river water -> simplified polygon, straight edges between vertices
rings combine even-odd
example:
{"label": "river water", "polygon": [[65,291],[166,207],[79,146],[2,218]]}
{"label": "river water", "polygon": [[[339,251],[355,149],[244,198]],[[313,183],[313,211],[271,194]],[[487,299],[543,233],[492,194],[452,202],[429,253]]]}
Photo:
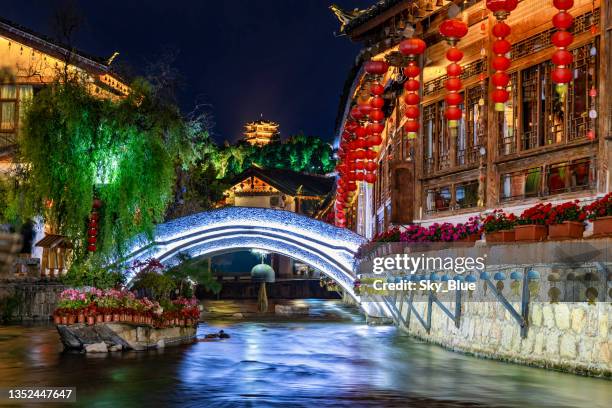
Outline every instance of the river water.
{"label": "river water", "polygon": [[[334,301],[309,301],[312,309],[340,317],[331,322],[320,319],[277,321],[211,321],[198,327],[199,342],[161,351],[112,353],[108,355],[62,353],[57,334],[53,326],[0,326],[0,387],[23,386],[72,386],[77,388],[77,406],[96,407],[166,406],[205,407],[334,407],[338,406],[447,407],[483,406],[528,407],[608,407],[612,397],[612,382],[479,359],[455,353],[411,339],[392,326],[367,326],[358,314]],[[222,329],[230,334],[231,339],[204,341],[204,335]]]}

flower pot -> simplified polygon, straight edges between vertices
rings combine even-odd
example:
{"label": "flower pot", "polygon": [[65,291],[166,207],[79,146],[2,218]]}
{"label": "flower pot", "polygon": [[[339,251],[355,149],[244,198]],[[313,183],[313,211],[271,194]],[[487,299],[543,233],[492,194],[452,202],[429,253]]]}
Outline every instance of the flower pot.
{"label": "flower pot", "polygon": [[76,323],[76,316],[72,315],[68,316],[68,324],[71,325],[72,325]]}
{"label": "flower pot", "polygon": [[612,235],[612,216],[607,216],[605,217],[600,217],[592,221],[593,225],[593,235]]}
{"label": "flower pot", "polygon": [[500,230],[494,232],[486,233],[485,238],[487,243],[493,243],[514,242],[515,240],[515,230]]}
{"label": "flower pot", "polygon": [[133,317],[134,316],[130,314],[126,314],[126,322],[132,322],[134,321]]}
{"label": "flower pot", "polygon": [[78,316],[78,323],[81,324],[85,323],[85,315],[82,313],[81,312]]}
{"label": "flower pot", "polygon": [[115,322],[121,321],[120,320],[120,315],[118,313],[114,313],[116,314],[113,314],[113,319],[111,319]]}
{"label": "flower pot", "polygon": [[104,321],[107,322],[112,322],[113,318],[113,315],[111,314],[108,314],[104,315]]}
{"label": "flower pot", "polygon": [[54,317],[53,315],[53,320],[55,325],[61,324],[61,317],[56,315]]}
{"label": "flower pot", "polygon": [[540,225],[533,224],[529,225],[518,225],[514,227],[516,241],[540,241],[545,239],[547,235],[547,227],[544,225]]}
{"label": "flower pot", "polygon": [[104,321],[104,316],[102,314],[98,314],[97,316],[96,314],[96,323],[103,323]]}
{"label": "flower pot", "polygon": [[180,326],[184,326],[185,324],[185,320],[183,319],[179,319],[178,324]]}
{"label": "flower pot", "polygon": [[574,221],[565,221],[560,224],[555,224],[549,225],[549,231],[548,236],[550,240],[554,240],[578,238],[582,238],[584,231],[584,225],[582,222]]}
{"label": "flower pot", "polygon": [[62,316],[61,319],[61,324],[66,325],[68,324],[68,316]]}

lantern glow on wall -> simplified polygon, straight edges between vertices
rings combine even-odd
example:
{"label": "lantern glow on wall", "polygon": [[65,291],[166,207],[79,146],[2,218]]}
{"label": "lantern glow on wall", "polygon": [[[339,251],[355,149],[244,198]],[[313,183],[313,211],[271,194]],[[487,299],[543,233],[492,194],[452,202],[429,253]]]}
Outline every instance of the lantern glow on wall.
{"label": "lantern glow on wall", "polygon": [[553,0],[553,5],[560,11],[554,15],[552,21],[553,25],[557,30],[552,36],[551,41],[557,48],[552,57],[552,61],[555,67],[552,71],[552,80],[556,85],[557,92],[562,96],[567,93],[568,84],[573,78],[572,72],[569,67],[573,61],[573,56],[567,49],[573,41],[573,35],[567,30],[573,25],[573,16],[566,11],[573,7],[574,0]]}
{"label": "lantern glow on wall", "polygon": [[422,39],[416,38],[411,38],[400,42],[399,49],[402,54],[408,57],[408,63],[403,72],[407,79],[404,85],[404,101],[406,105],[405,115],[407,118],[404,128],[407,133],[409,139],[413,139],[417,136],[419,128],[420,109],[419,107],[420,97],[419,95],[420,83],[418,79],[421,70],[417,64],[417,60],[418,56],[423,54],[426,48],[426,44]]}
{"label": "lantern glow on wall", "polygon": [[462,116],[462,111],[459,105],[463,102],[463,97],[459,92],[462,88],[462,83],[460,76],[462,72],[462,68],[459,63],[463,57],[463,52],[457,48],[458,41],[467,34],[468,29],[466,23],[457,19],[446,19],[440,26],[440,33],[451,47],[447,50],[446,57],[450,62],[446,69],[447,73],[447,79],[445,85],[447,92],[445,99],[446,103],[445,117],[448,121],[448,127],[455,130],[458,126],[458,122]]}
{"label": "lantern glow on wall", "polygon": [[507,19],[511,11],[515,10],[518,4],[518,0],[487,0],[486,4],[488,9],[493,13],[497,21],[492,30],[493,34],[496,38],[492,46],[492,50],[495,55],[491,62],[492,67],[494,71],[491,80],[495,88],[492,93],[491,98],[493,100],[496,111],[504,111],[504,104],[509,100],[509,93],[506,89],[510,80],[510,78],[506,71],[510,66],[511,60],[505,55],[511,51],[511,43],[505,38],[510,35],[511,29],[509,25],[503,21]]}

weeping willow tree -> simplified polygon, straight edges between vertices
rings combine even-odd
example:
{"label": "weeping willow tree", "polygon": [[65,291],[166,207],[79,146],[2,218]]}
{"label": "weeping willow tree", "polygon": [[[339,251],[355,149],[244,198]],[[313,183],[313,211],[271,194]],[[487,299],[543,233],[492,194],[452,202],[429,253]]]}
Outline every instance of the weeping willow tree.
{"label": "weeping willow tree", "polygon": [[[28,219],[39,216],[58,234],[66,235],[75,245],[73,266],[82,268],[84,263],[101,264],[105,258],[121,254],[130,239],[140,233],[151,233],[155,223],[162,221],[166,209],[172,197],[176,165],[187,167],[198,158],[193,140],[202,129],[182,119],[178,108],[156,97],[150,85],[142,79],[132,84],[132,92],[126,99],[115,101],[94,97],[83,82],[56,83],[45,88],[35,95],[25,115],[17,160],[19,164],[14,187],[10,192],[8,213],[14,218]],[[97,247],[95,252],[87,252],[87,225],[94,198],[101,200]]]}

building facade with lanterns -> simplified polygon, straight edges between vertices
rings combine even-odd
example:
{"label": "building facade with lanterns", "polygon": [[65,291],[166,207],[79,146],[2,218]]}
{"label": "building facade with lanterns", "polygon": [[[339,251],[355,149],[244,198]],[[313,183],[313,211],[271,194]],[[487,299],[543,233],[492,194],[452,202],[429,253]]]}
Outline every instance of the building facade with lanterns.
{"label": "building facade with lanterns", "polygon": [[349,227],[370,238],[387,230],[390,226],[439,222],[463,222],[471,216],[499,208],[517,213],[538,202],[589,201],[610,191],[609,161],[612,154],[612,98],[604,92],[611,86],[612,16],[610,0],[557,0],[409,1],[383,0],[366,9],[347,12],[331,7],[340,22],[340,33],[363,46],[356,63],[346,81],[337,119],[338,177],[335,202],[332,207],[337,225]]}

